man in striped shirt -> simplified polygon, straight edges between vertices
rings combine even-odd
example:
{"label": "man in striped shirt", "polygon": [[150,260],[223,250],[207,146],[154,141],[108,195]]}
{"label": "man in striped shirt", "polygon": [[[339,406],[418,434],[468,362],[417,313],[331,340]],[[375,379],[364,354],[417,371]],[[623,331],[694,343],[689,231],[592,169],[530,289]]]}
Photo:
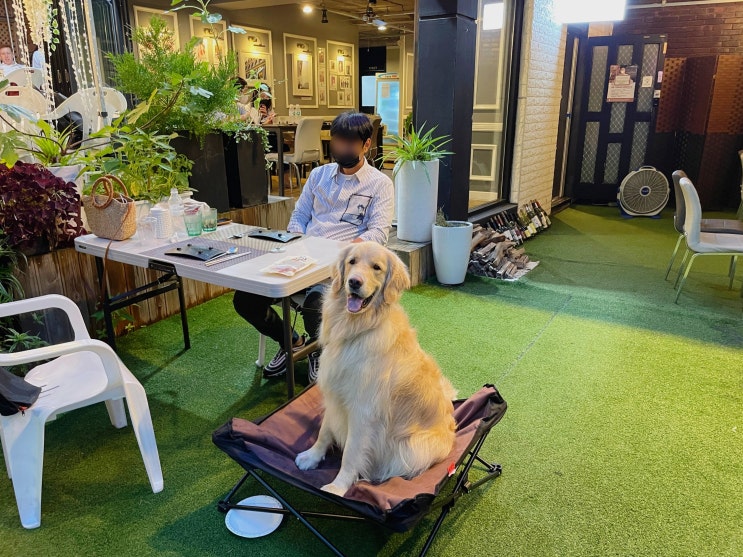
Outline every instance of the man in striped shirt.
{"label": "man in striped shirt", "polygon": [[[318,167],[311,172],[297,202],[287,229],[291,232],[343,241],[375,241],[381,244],[386,244],[393,214],[394,190],[390,178],[366,162],[365,156],[371,145],[372,126],[367,116],[360,113],[346,112],[337,116],[331,126],[331,153],[335,162]],[[236,290],[233,302],[236,311],[262,334],[282,344],[283,334],[282,320],[272,306],[277,300]],[[307,289],[301,309],[307,334],[301,337],[294,331],[294,350],[298,349],[317,338],[320,330],[322,296],[327,284],[322,283]],[[287,353],[281,347],[276,355],[264,368],[264,377],[280,377],[286,373]],[[319,350],[309,354],[309,380],[315,382],[319,368]]]}

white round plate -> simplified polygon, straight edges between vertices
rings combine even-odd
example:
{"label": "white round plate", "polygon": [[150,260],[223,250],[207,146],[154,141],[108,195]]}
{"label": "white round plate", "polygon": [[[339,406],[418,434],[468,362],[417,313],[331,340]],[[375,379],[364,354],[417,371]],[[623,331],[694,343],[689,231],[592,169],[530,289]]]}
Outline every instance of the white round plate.
{"label": "white round plate", "polygon": [[[250,538],[262,537],[271,533],[277,529],[283,518],[283,514],[243,510],[237,509],[230,509],[227,513],[225,519],[225,523],[228,529],[234,534],[241,537]],[[264,495],[257,495],[239,501],[238,505],[270,507],[268,508],[283,508],[277,499]]]}

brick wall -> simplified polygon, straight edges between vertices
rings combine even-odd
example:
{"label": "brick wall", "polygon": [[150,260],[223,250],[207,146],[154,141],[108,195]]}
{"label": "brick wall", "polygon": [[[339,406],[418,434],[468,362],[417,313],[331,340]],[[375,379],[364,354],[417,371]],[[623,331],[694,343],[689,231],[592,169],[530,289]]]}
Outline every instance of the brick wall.
{"label": "brick wall", "polygon": [[566,33],[565,28],[552,20],[552,0],[527,0],[525,7],[520,81],[512,179],[511,202],[520,204],[536,198],[547,211],[551,206],[556,146],[559,118]]}
{"label": "brick wall", "polygon": [[614,25],[614,35],[633,34],[668,34],[668,44],[667,57],[692,57],[723,54],[743,54],[743,2],[687,6],[673,6],[671,2],[664,8],[627,9],[625,20]]}

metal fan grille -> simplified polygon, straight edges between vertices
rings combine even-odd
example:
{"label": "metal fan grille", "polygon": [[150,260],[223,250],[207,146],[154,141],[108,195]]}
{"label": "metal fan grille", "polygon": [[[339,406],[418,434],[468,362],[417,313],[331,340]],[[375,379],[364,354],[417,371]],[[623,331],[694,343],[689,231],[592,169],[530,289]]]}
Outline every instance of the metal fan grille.
{"label": "metal fan grille", "polygon": [[669,188],[668,181],[662,173],[654,169],[641,169],[626,177],[621,185],[619,200],[623,208],[630,214],[643,215],[653,215],[659,213],[665,206],[669,198]]}

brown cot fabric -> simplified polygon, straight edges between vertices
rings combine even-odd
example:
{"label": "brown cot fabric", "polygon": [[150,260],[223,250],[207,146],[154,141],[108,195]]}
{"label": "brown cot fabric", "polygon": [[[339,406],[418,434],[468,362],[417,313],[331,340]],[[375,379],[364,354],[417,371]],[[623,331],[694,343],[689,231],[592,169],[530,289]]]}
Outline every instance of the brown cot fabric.
{"label": "brown cot fabric", "polygon": [[287,404],[257,423],[235,417],[213,434],[214,443],[245,468],[262,470],[293,485],[347,506],[382,523],[390,519],[401,521],[402,529],[407,529],[428,511],[435,497],[450,475],[450,471],[461,463],[474,443],[500,420],[506,409],[506,404],[494,386],[486,385],[471,397],[454,403],[454,414],[457,425],[455,444],[447,458],[420,475],[409,480],[398,476],[380,484],[360,481],[353,485],[342,498],[320,491],[320,487],[333,481],[340,468],[341,454],[338,450],[329,454],[316,470],[302,471],[297,468],[294,461],[297,454],[309,448],[316,440],[323,414],[321,392],[313,385]]}

